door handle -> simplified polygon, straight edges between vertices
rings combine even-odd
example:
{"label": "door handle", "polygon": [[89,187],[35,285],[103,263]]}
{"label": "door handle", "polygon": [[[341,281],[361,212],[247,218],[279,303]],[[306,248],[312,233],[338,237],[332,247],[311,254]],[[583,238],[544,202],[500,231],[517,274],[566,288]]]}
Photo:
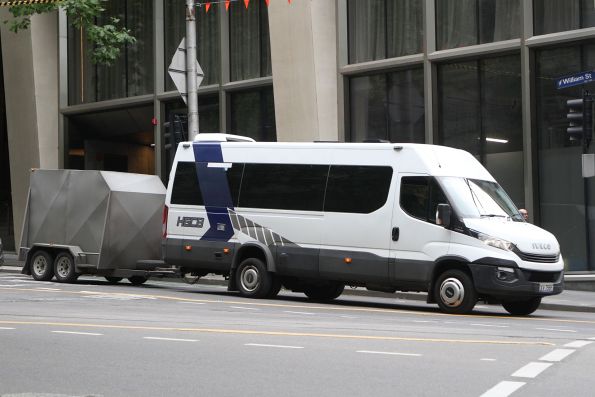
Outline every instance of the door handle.
{"label": "door handle", "polygon": [[398,241],[399,237],[399,228],[397,227],[393,227],[392,230],[392,241]]}

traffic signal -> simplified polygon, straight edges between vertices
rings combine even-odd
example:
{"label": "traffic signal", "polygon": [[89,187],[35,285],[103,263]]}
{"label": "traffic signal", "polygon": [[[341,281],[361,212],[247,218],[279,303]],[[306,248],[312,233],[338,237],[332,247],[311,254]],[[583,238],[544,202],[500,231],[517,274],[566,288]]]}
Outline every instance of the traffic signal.
{"label": "traffic signal", "polygon": [[589,146],[593,135],[593,98],[589,93],[584,93],[582,99],[577,99],[567,100],[568,111],[567,118],[570,123],[567,129],[567,133],[571,141],[578,141],[582,140],[585,146]]}
{"label": "traffic signal", "polygon": [[178,144],[186,139],[185,127],[187,126],[187,119],[185,115],[171,113],[168,122],[163,123],[164,131],[163,135],[164,139],[163,146],[165,150],[168,161],[167,162],[171,165],[173,161]]}

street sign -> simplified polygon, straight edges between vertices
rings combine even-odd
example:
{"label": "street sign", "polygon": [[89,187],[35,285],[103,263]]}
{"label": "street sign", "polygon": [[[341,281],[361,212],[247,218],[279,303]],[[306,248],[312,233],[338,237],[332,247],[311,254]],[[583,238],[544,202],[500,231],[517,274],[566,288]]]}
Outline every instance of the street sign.
{"label": "street sign", "polygon": [[[186,48],[185,39],[184,37],[178,46],[177,50],[172,59],[171,63],[168,68],[168,72],[174,83],[178,91],[181,95],[185,103],[187,104],[186,63]],[[196,61],[197,79],[197,87],[200,85],[204,77],[204,73],[198,61]]]}
{"label": "street sign", "polygon": [[595,71],[588,71],[566,76],[558,79],[556,83],[557,89],[562,89],[571,87],[592,82],[595,80]]}

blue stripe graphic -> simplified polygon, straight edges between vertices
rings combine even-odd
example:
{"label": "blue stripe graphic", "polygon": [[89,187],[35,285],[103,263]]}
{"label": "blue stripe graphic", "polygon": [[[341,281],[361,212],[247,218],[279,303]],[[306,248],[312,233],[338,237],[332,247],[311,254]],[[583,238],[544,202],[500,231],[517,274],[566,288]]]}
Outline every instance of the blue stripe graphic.
{"label": "blue stripe graphic", "polygon": [[201,240],[210,240],[227,241],[233,236],[234,231],[228,209],[234,209],[225,169],[221,168],[209,168],[207,163],[223,163],[222,149],[219,143],[207,142],[199,142],[193,144],[193,148],[195,156],[196,169],[200,188],[203,198],[210,226],[209,230],[204,234]]}

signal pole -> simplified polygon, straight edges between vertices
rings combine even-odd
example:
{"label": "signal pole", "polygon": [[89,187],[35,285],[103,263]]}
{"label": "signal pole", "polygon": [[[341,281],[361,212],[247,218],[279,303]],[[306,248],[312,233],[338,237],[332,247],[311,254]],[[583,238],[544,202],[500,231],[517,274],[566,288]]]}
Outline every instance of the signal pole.
{"label": "signal pole", "polygon": [[191,142],[199,132],[198,105],[197,92],[197,70],[196,65],[197,61],[196,40],[196,20],[194,0],[186,0],[186,71],[187,93],[188,117],[188,138]]}

